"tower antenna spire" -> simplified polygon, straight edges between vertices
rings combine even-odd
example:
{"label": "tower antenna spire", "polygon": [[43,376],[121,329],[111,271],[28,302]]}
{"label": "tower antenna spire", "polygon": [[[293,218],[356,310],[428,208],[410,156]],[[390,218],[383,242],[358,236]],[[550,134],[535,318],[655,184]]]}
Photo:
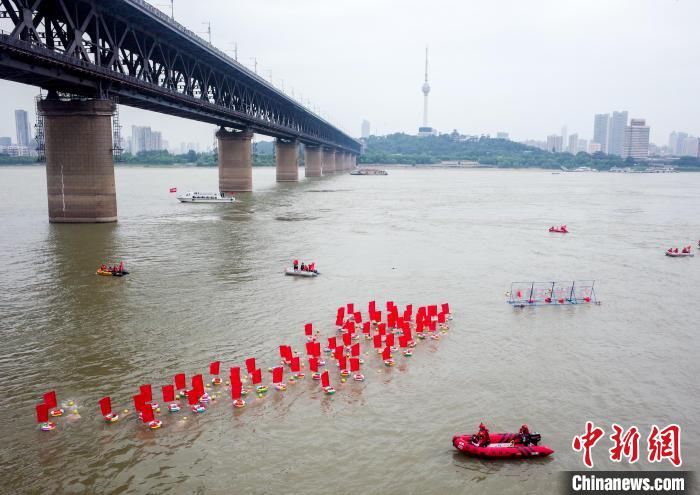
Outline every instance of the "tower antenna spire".
{"label": "tower antenna spire", "polygon": [[426,48],[425,67],[425,82],[428,82],[428,47],[426,44]]}
{"label": "tower antenna spire", "polygon": [[426,53],[425,64],[425,78],[424,83],[422,86],[422,91],[424,96],[423,120],[422,125],[419,129],[419,134],[432,134],[432,130],[428,124],[428,95],[430,91],[430,86],[428,82],[428,47],[426,44],[426,48],[425,55]]}

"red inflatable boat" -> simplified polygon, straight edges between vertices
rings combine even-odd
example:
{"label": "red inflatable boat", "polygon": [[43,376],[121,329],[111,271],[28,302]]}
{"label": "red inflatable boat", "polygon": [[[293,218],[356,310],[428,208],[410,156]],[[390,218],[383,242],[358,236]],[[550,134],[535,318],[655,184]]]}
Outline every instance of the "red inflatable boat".
{"label": "red inflatable boat", "polygon": [[549,232],[562,233],[568,233],[568,230],[566,225],[562,225],[561,227],[551,227],[549,228]]}
{"label": "red inflatable boat", "polygon": [[[514,433],[489,433],[491,443],[484,447],[478,446],[473,443],[471,434],[461,435],[457,435],[453,437],[453,444],[455,448],[467,454],[478,457],[497,458],[514,458],[545,457],[555,452],[549,447],[532,443],[528,445],[523,445],[520,434]],[[539,441],[539,435],[535,434],[533,436],[537,435],[537,441]]]}

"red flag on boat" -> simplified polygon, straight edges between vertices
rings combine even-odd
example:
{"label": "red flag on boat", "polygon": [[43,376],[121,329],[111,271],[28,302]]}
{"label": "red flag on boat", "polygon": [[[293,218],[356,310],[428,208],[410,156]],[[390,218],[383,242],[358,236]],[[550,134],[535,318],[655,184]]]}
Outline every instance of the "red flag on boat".
{"label": "red flag on boat", "polygon": [[354,303],[347,303],[347,313],[348,315],[354,313]]}
{"label": "red flag on boat", "polygon": [[312,323],[306,323],[304,328],[306,337],[307,336],[312,336],[313,332],[313,330]]}
{"label": "red flag on boat", "polygon": [[300,372],[300,358],[297,356],[291,359],[291,370],[294,374]]}
{"label": "red flag on boat", "polygon": [[239,381],[238,383],[232,383],[231,386],[231,396],[232,400],[236,400],[241,398],[242,392],[242,385]]}
{"label": "red flag on boat", "polygon": [[171,187],[169,190],[170,193],[173,193],[177,192],[177,188],[175,187]]}
{"label": "red flag on boat", "polygon": [[391,350],[389,346],[385,347],[382,353],[382,358],[383,360],[387,360],[391,358]]}
{"label": "red flag on boat", "polygon": [[345,355],[341,355],[339,359],[338,360],[338,364],[340,369],[343,370],[347,369],[347,359]]}
{"label": "red flag on boat", "polygon": [[279,348],[279,352],[280,356],[283,360],[287,361],[291,360],[291,347],[286,345],[280,345]]}
{"label": "red flag on boat", "polygon": [[43,423],[48,421],[49,407],[46,403],[36,404],[37,423]]}
{"label": "red flag on boat", "polygon": [[438,312],[438,323],[445,323],[446,319],[446,315],[444,312],[440,312],[439,314]]}
{"label": "red flag on boat", "polygon": [[368,306],[369,312],[370,314],[375,312],[376,310],[376,302],[377,301],[373,300],[369,302]]}
{"label": "red flag on boat", "polygon": [[146,402],[141,394],[133,396],[134,407],[136,411],[140,412],[145,409],[146,409],[146,405],[145,404]]}
{"label": "red flag on boat", "polygon": [[259,384],[262,382],[262,378],[261,369],[255,369],[252,373],[252,383],[255,385]]}
{"label": "red flag on boat", "polygon": [[334,349],[333,354],[334,359],[338,360],[342,356],[343,356],[344,347],[343,346],[339,346]]}
{"label": "red flag on boat", "polygon": [[220,361],[215,361],[210,363],[209,369],[209,373],[212,375],[219,375],[220,369]]}
{"label": "red flag on boat", "polygon": [[321,375],[321,383],[323,388],[330,386],[329,377],[328,371],[324,371]]}
{"label": "red flag on boat", "polygon": [[52,391],[48,392],[43,395],[44,403],[45,404],[46,404],[49,409],[54,408],[57,406],[57,398],[56,393],[55,391]]}
{"label": "red flag on boat", "polygon": [[329,337],[328,340],[328,346],[330,349],[334,349],[337,347],[336,338],[337,337]]}
{"label": "red flag on boat", "polygon": [[361,312],[357,311],[359,312],[354,312],[353,318],[355,323],[361,323],[362,321],[362,316]]}
{"label": "red flag on boat", "polygon": [[376,334],[373,338],[373,345],[375,349],[377,349],[381,348],[382,344],[382,337],[380,334]]}
{"label": "red flag on boat", "polygon": [[442,303],[441,306],[441,311],[449,315],[450,311],[449,303]]}
{"label": "red flag on boat", "polygon": [[393,333],[390,333],[386,335],[385,341],[387,346],[392,347],[395,345],[395,337]]}
{"label": "red flag on boat", "polygon": [[188,403],[191,406],[198,404],[201,395],[196,389],[192,389],[192,390],[187,391]]}
{"label": "red flag on boat", "polygon": [[186,377],[184,373],[179,373],[174,376],[175,388],[178,390],[185,389],[186,387]]}
{"label": "red flag on boat", "polygon": [[309,363],[309,369],[313,372],[318,372],[318,359],[315,357],[313,357],[308,359]]}
{"label": "red flag on boat", "polygon": [[408,345],[408,338],[404,335],[403,335],[399,337],[399,346],[403,348],[407,347]]}
{"label": "red flag on boat", "polygon": [[386,304],[386,309],[389,313],[391,311],[394,306],[394,302],[392,301],[387,301]]}
{"label": "red flag on boat", "polygon": [[273,368],[272,375],[272,379],[273,383],[277,384],[278,383],[282,383],[283,379],[283,375],[284,369],[281,365],[277,367]]}
{"label": "red flag on boat", "polygon": [[351,346],[351,356],[356,357],[360,355],[360,345],[361,344],[357,343]]}
{"label": "red flag on boat", "polygon": [[141,418],[144,423],[148,423],[152,421],[154,421],[154,413],[152,408],[150,407],[145,407],[141,412]]}
{"label": "red flag on boat", "polygon": [[230,381],[232,384],[235,383],[241,383],[240,372],[240,367],[235,366],[237,367],[231,367],[230,370]]}
{"label": "red flag on boat", "polygon": [[409,325],[406,325],[403,330],[403,336],[405,336],[406,337],[408,341],[412,340],[412,334]]}
{"label": "red flag on boat", "polygon": [[174,386],[172,385],[165,385],[161,387],[163,399],[163,401],[167,403],[170,402],[174,402],[175,398]]}
{"label": "red flag on boat", "polygon": [[343,344],[346,346],[350,346],[352,342],[352,337],[351,333],[344,333],[342,336]]}
{"label": "red flag on boat", "polygon": [[198,397],[202,395],[204,393],[204,389],[203,376],[200,374],[196,375],[194,375],[191,380],[192,386],[193,389],[198,393]]}
{"label": "red flag on boat", "polygon": [[437,314],[437,305],[429,305],[428,308],[428,316],[436,316]]}
{"label": "red flag on boat", "polygon": [[315,348],[315,342],[307,342],[306,345],[306,354],[309,356],[314,356]]}
{"label": "red flag on boat", "polygon": [[248,374],[252,373],[256,368],[256,361],[254,357],[253,358],[249,358],[245,360],[246,368]]}
{"label": "red flag on boat", "polygon": [[151,402],[152,400],[152,389],[150,384],[145,384],[140,386],[140,394],[144,399],[145,402]]}
{"label": "red flag on boat", "polygon": [[363,323],[362,333],[367,335],[368,334],[370,333],[371,329],[371,325],[370,321],[367,321]]}
{"label": "red flag on boat", "polygon": [[109,396],[106,396],[99,400],[99,404],[101,412],[102,415],[106,417],[111,414],[112,411],[111,400]]}
{"label": "red flag on boat", "polygon": [[385,323],[380,323],[377,330],[379,335],[385,335],[387,326]]}
{"label": "red flag on boat", "polygon": [[359,357],[358,359],[357,357],[353,357],[349,359],[350,365],[350,372],[355,372],[359,371],[360,367]]}

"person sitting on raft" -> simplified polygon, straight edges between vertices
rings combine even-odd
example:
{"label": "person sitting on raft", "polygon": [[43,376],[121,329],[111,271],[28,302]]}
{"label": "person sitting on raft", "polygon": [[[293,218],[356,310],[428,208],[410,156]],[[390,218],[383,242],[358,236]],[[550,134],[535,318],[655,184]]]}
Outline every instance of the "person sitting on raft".
{"label": "person sitting on raft", "polygon": [[315,268],[315,263],[312,263],[308,265],[308,269],[310,272],[314,272],[316,271]]}
{"label": "person sitting on raft", "polygon": [[482,447],[487,447],[490,443],[490,438],[488,428],[482,423],[479,424],[479,430],[476,435],[474,435],[473,443],[477,446]]}
{"label": "person sitting on raft", "polygon": [[519,430],[519,434],[521,441],[523,445],[529,445],[531,442],[531,437],[528,426],[524,423]]}
{"label": "person sitting on raft", "polygon": [[294,271],[297,271],[298,269],[299,263],[297,259],[296,258],[293,262],[293,267]]}
{"label": "person sitting on raft", "polygon": [[306,267],[304,263],[302,261],[300,269],[302,271],[306,271]]}

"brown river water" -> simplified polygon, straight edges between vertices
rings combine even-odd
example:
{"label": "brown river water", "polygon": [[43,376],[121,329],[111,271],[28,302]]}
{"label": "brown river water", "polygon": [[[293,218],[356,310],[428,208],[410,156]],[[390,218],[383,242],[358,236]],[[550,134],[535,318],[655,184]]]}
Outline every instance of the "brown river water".
{"label": "brown river water", "polygon": [[[2,493],[429,493],[557,493],[558,472],[583,469],[581,454],[571,450],[572,439],[590,419],[610,434],[612,423],[641,428],[643,459],[634,465],[611,463],[607,438],[592,451],[596,469],[669,469],[668,462],[652,466],[646,460],[645,439],[651,425],[681,424],[683,469],[696,470],[700,460],[698,308],[700,258],[672,259],[662,255],[668,246],[696,245],[700,235],[700,174],[640,175],[535,171],[390,169],[386,177],[331,176],[292,184],[275,184],[273,168],[254,170],[255,191],[232,205],[179,204],[167,189],[176,185],[180,191],[216,189],[217,169],[116,167],[119,223],[102,225],[51,225],[47,218],[45,173],[42,167],[0,167],[0,239],[0,465]],[[442,341],[422,341],[411,359],[398,356],[396,368],[386,369],[375,355],[366,356],[365,383],[335,383],[337,394],[326,398],[309,378],[234,411],[225,393],[204,415],[162,413],[163,429],[149,432],[132,414],[111,425],[102,422],[96,401],[109,394],[116,409],[132,408],[131,397],[142,383],[153,383],[155,397],[176,372],[206,373],[209,361],[221,359],[223,371],[253,355],[264,369],[277,363],[280,343],[303,350],[303,323],[310,321],[331,336],[337,307],[351,301],[364,308],[369,300],[419,305],[449,301],[455,318]],[[482,420],[494,431],[514,431],[525,421],[556,451],[551,457],[526,461],[490,461],[468,458],[451,447],[452,434],[474,430]],[[512,281],[595,279],[600,305],[512,309],[503,296]],[[34,410],[43,393],[55,388],[60,401],[76,401],[53,433],[38,432]],[[314,280],[285,277],[282,272],[294,257],[316,261],[322,275]],[[132,274],[122,279],[94,275],[101,261],[123,260]],[[569,235],[549,234],[548,226],[568,223]]]}

